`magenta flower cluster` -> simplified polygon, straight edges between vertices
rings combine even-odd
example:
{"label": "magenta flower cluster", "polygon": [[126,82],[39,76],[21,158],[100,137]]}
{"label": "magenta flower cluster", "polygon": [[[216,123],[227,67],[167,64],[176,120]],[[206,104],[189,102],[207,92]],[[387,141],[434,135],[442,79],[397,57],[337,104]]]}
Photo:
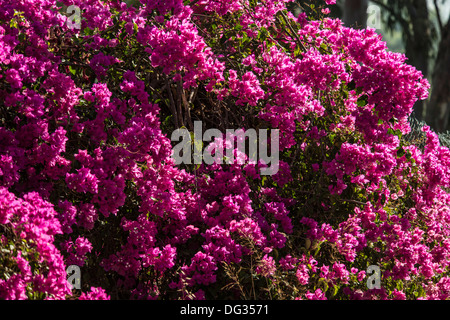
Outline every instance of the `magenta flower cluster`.
{"label": "magenta flower cluster", "polygon": [[[81,30],[69,28],[56,0],[5,0],[0,2],[0,249],[0,299],[101,299],[119,298],[150,299],[166,298],[203,299],[244,295],[256,291],[241,286],[269,286],[260,292],[286,292],[285,299],[445,299],[450,297],[450,193],[450,150],[439,145],[438,137],[425,126],[426,143],[424,148],[404,142],[401,137],[411,131],[407,120],[417,99],[425,99],[429,86],[421,73],[406,63],[405,55],[389,52],[374,29],[356,30],[344,27],[339,19],[295,17],[286,10],[286,0],[241,1],[164,1],[142,0],[136,9],[118,1],[60,1],[65,5],[77,5],[81,13]],[[271,128],[280,130],[280,160],[278,173],[272,177],[257,174],[262,163],[201,165],[190,171],[174,166],[170,136],[161,111],[179,91],[187,99],[200,91],[231,110],[254,110],[249,116]],[[70,265],[77,265],[88,282],[80,293],[68,286],[66,268]],[[382,289],[366,288],[368,265],[380,265]],[[247,277],[236,271],[240,269],[249,271]]]}

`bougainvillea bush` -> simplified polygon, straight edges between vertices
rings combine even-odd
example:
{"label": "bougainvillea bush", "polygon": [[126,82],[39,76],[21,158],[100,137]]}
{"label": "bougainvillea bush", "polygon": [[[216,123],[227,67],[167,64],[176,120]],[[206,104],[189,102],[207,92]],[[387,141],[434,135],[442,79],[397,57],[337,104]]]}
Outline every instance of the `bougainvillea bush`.
{"label": "bougainvillea bush", "polygon": [[[408,118],[417,99],[426,99],[429,87],[422,74],[406,63],[405,55],[389,52],[380,36],[372,29],[357,30],[343,27],[341,20],[327,18],[328,7],[336,1],[311,1],[308,12],[295,16],[286,9],[287,0],[173,0],[169,1],[143,0],[133,6],[116,1],[83,0],[0,0],[0,299],[447,299],[450,295],[449,259],[450,251],[450,152],[427,126],[423,128],[426,140],[422,146],[404,138],[410,131]],[[262,175],[263,161],[204,164],[175,164],[171,134],[180,127],[193,132],[194,121],[201,121],[204,129],[265,129],[271,134],[279,130],[279,169],[274,175]],[[69,286],[66,270],[71,264],[81,267],[81,289]],[[367,285],[369,265],[380,267],[380,288]],[[78,7],[81,19],[75,20],[66,9],[72,5]],[[226,140],[215,140],[216,147]]]}

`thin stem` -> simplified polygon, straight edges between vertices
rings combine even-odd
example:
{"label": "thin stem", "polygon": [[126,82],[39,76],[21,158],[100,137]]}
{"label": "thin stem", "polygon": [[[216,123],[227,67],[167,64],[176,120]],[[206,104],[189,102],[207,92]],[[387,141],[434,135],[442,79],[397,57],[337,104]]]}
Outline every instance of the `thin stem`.
{"label": "thin stem", "polygon": [[165,83],[167,91],[168,91],[170,103],[170,107],[173,117],[175,128],[179,128],[178,117],[175,105],[174,99],[172,94],[171,87],[168,80],[168,79],[167,75],[165,78]]}
{"label": "thin stem", "polygon": [[253,296],[256,301],[256,296],[254,283],[253,274],[253,255],[250,256],[251,262],[250,270],[252,286]]}
{"label": "thin stem", "polygon": [[360,205],[365,205],[368,204],[360,201],[348,199],[340,199],[340,201],[344,202],[348,202]]}
{"label": "thin stem", "polygon": [[305,53],[307,51],[305,47],[301,41],[298,35],[294,30],[291,25],[287,17],[284,12],[281,11],[281,14],[287,25],[290,30],[300,46]]}

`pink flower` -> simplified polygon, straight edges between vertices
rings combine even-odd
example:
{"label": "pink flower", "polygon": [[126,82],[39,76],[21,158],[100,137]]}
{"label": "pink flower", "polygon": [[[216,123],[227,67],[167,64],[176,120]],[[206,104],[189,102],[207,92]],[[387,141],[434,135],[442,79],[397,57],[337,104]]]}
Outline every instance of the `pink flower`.
{"label": "pink flower", "polygon": [[307,285],[309,281],[310,276],[309,275],[309,271],[306,265],[302,264],[300,264],[297,269],[296,274],[296,276],[298,280],[301,285]]}
{"label": "pink flower", "polygon": [[311,293],[309,290],[305,295],[308,300],[327,300],[326,296],[325,295],[322,291],[321,289],[317,289],[313,292],[315,293]]}
{"label": "pink flower", "polygon": [[84,167],[76,171],[78,172],[73,174],[68,173],[66,176],[66,181],[68,186],[75,191],[84,193],[89,192],[95,194],[98,192],[98,181],[97,177],[93,174],[90,169]]}
{"label": "pink flower", "polygon": [[256,273],[257,273],[265,277],[269,277],[274,275],[276,271],[276,267],[274,259],[266,254],[265,254],[263,258],[261,259],[256,268]]}
{"label": "pink flower", "polygon": [[99,287],[91,287],[89,292],[82,292],[81,297],[80,295],[79,300],[110,300],[110,296],[106,293],[104,289]]}
{"label": "pink flower", "polygon": [[393,298],[395,300],[406,300],[406,296],[404,292],[402,291],[400,291],[396,289],[395,288],[392,292]]}
{"label": "pink flower", "polygon": [[[319,277],[337,286],[346,285],[342,293],[354,299],[405,299],[405,292],[360,289],[367,273],[351,266],[368,258],[392,265],[382,275],[395,281],[423,281],[425,299],[447,299],[450,286],[446,271],[450,265],[450,150],[440,145],[439,136],[424,126],[425,147],[407,144],[402,135],[411,131],[408,120],[417,99],[425,99],[430,86],[420,72],[406,63],[405,55],[391,52],[374,29],[357,30],[345,27],[339,19],[312,20],[303,12],[296,18],[286,10],[286,0],[247,1],[201,0],[196,2],[143,0],[138,8],[114,1],[72,0],[82,11],[81,30],[70,30],[54,1],[10,1],[1,6],[0,47],[0,94],[3,105],[0,112],[0,219],[2,259],[16,271],[0,280],[0,299],[24,299],[37,293],[47,299],[64,299],[70,292],[65,271],[67,263],[86,264],[94,274],[108,273],[114,288],[92,288],[79,299],[108,299],[107,291],[148,299],[163,297],[207,299],[223,285],[223,266],[232,264],[246,272],[248,260],[262,256],[255,269],[262,277],[293,275],[306,292],[301,298],[326,299],[325,293],[315,287]],[[196,120],[205,112],[207,126],[248,125],[280,130],[280,165],[277,174],[264,178],[257,173],[264,161],[248,164],[211,164],[184,170],[171,159],[172,144],[168,136],[175,120],[189,126],[188,108]],[[320,245],[318,262],[310,248],[303,255],[298,252],[302,238]],[[278,26],[281,13],[285,14],[296,35]],[[232,16],[235,20],[231,29],[225,18]],[[332,250],[336,259],[327,260],[327,251]],[[336,0],[325,0],[327,5],[336,5]],[[321,12],[327,16],[331,10],[325,7]],[[248,156],[241,152],[239,160]]]}

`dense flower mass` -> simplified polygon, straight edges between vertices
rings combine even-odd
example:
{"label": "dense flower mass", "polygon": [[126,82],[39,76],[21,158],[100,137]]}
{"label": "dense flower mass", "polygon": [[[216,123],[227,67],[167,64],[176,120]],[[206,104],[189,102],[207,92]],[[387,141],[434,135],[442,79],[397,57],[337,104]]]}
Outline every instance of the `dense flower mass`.
{"label": "dense flower mass", "polygon": [[[417,100],[426,98],[429,86],[421,73],[406,63],[405,55],[390,52],[374,29],[356,30],[344,27],[340,20],[322,16],[336,0],[314,1],[316,16],[294,15],[286,9],[287,0],[236,1],[142,0],[135,7],[119,1],[0,0],[0,299],[207,299],[240,298],[315,299],[446,299],[450,297],[450,152],[427,126],[423,128],[426,139],[424,148],[406,141],[403,136],[411,130],[407,121]],[[202,120],[204,133],[207,129],[262,129],[279,130],[279,171],[272,176],[259,173],[269,163],[234,160],[211,164],[175,164],[171,134],[177,128],[186,128],[192,133],[194,120]],[[68,285],[66,269],[70,265],[80,266],[82,289],[72,288]],[[379,266],[381,288],[368,288],[368,266]],[[79,7],[79,28],[74,28],[67,6]],[[250,153],[231,145],[234,154],[248,160]],[[220,137],[216,137],[214,148],[231,143]]]}

